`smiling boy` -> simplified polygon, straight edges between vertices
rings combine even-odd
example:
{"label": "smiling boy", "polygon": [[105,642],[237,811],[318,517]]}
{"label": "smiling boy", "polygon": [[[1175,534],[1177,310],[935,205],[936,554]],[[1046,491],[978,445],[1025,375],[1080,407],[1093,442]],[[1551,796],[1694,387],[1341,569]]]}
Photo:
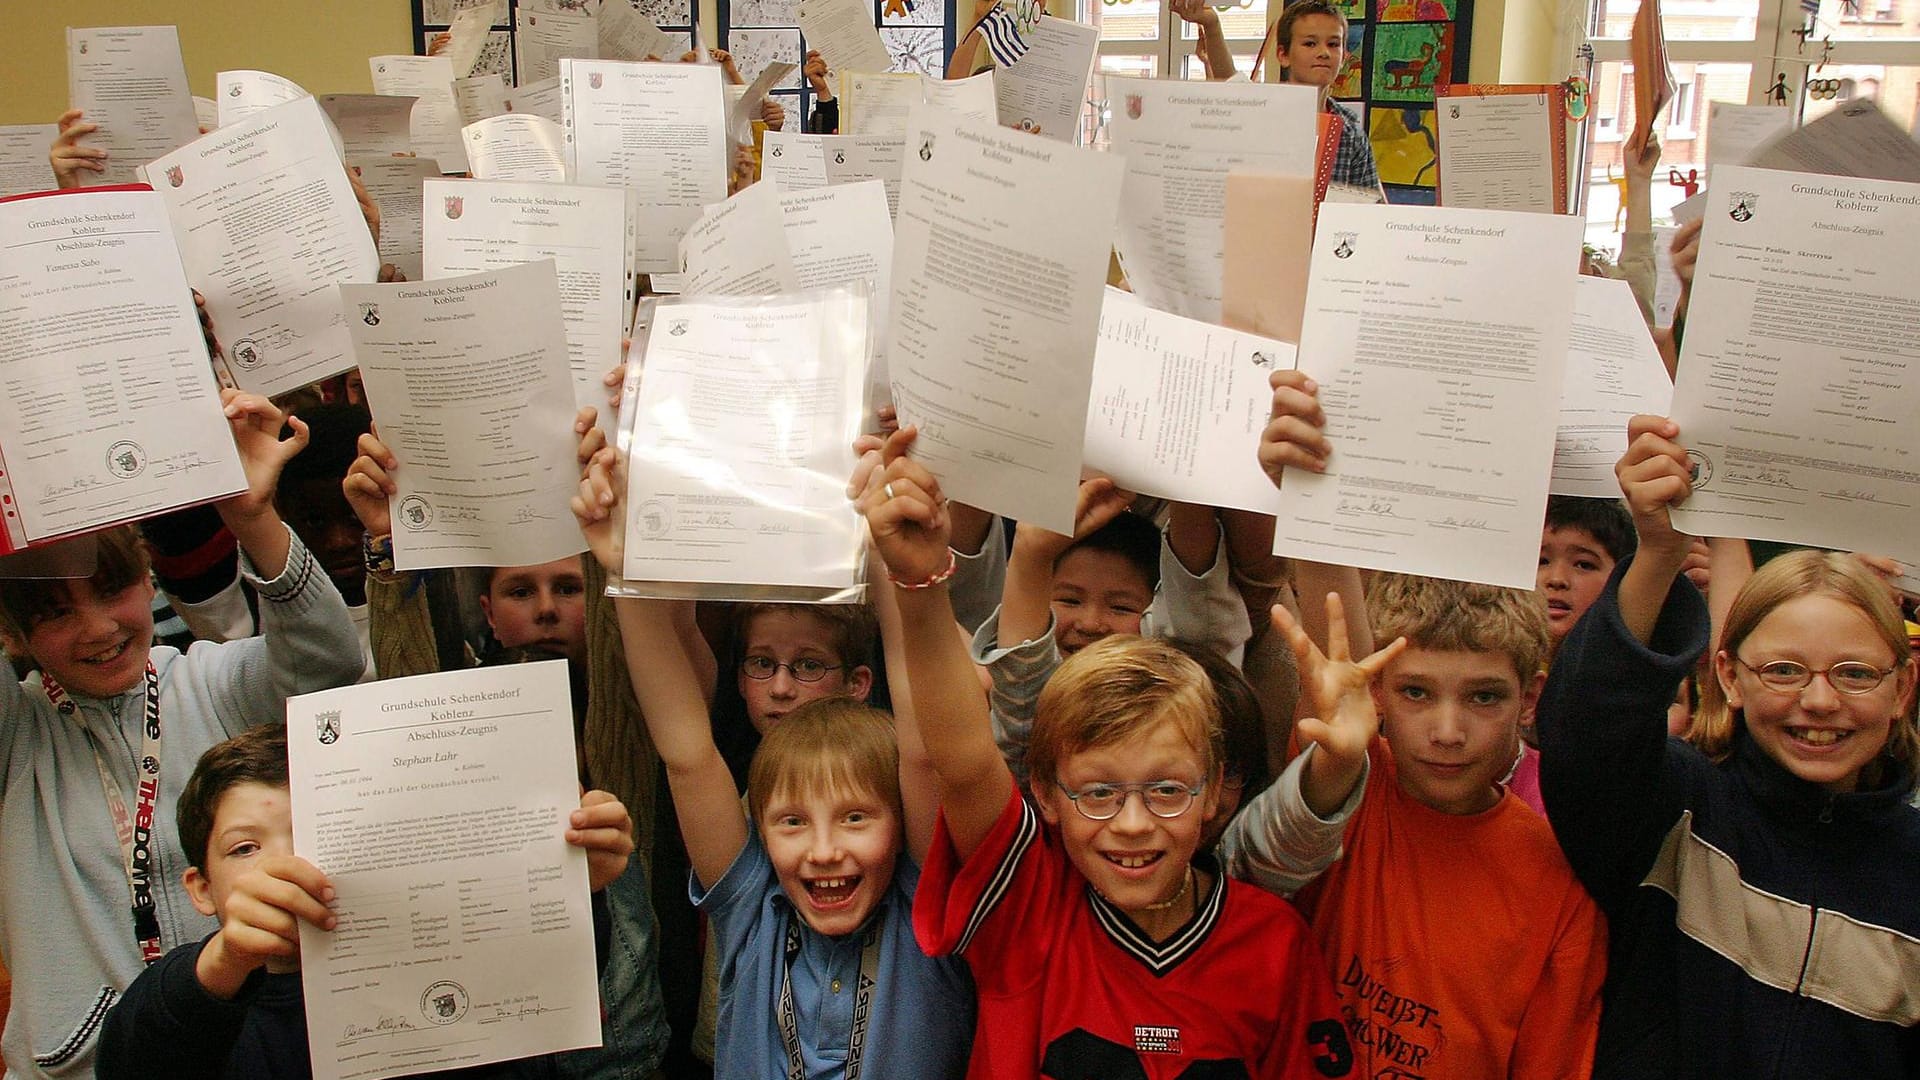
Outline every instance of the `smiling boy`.
{"label": "smiling boy", "polygon": [[[1346,731],[1311,746],[1307,768],[1326,780],[1302,785],[1308,807],[1317,819],[1352,812],[1344,831],[1345,856],[1296,897],[1329,963],[1362,1075],[1551,1078],[1585,1074],[1593,1059],[1605,965],[1605,931],[1594,903],[1574,878],[1545,821],[1500,784],[1518,753],[1520,725],[1539,695],[1548,633],[1537,597],[1513,590],[1383,573],[1368,590],[1369,619],[1379,642],[1405,637],[1408,647],[1381,667],[1374,689],[1384,739]],[[1289,846],[1278,785],[1230,824],[1221,848],[1229,871],[1282,893],[1299,884],[1276,854]],[[1292,636],[1304,683],[1324,711],[1330,664],[1297,630]]]}

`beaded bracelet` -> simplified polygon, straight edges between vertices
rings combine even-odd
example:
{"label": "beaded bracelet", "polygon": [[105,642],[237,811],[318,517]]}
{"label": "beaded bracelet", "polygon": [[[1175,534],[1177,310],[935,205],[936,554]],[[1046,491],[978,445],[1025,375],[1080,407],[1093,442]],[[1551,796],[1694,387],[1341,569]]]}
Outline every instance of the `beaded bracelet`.
{"label": "beaded bracelet", "polygon": [[903,581],[888,570],[888,579],[897,587],[909,590],[922,590],[947,582],[957,572],[957,554],[949,547],[949,559],[946,567],[920,582]]}

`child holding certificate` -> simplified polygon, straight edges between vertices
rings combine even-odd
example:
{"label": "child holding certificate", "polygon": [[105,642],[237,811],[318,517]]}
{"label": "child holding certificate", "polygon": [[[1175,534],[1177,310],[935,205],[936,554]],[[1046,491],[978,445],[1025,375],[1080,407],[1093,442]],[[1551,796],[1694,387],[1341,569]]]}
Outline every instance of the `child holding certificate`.
{"label": "child holding certificate", "polygon": [[230,390],[222,397],[250,488],[215,505],[244,555],[243,569],[260,598],[262,636],[221,645],[197,644],[187,653],[154,644],[148,556],[131,526],[98,532],[98,568],[82,580],[0,580],[0,644],[39,670],[25,682],[0,680],[0,928],[14,972],[31,975],[17,984],[2,1047],[9,1076],[78,1076],[90,1070],[101,1019],[121,991],[170,948],[205,936],[213,923],[192,909],[177,883],[189,857],[174,841],[173,800],[202,750],[249,726],[283,716],[287,696],[354,683],[362,671],[360,653],[341,596],[274,510],[273,495],[284,462],[306,444],[305,424],[292,420],[293,438],[281,440],[282,413],[263,398]]}

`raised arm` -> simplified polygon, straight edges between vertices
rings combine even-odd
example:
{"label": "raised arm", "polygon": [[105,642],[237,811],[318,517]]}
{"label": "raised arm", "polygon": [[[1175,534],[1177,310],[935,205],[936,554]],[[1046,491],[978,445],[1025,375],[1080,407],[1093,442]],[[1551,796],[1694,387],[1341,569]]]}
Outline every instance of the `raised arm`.
{"label": "raised arm", "polygon": [[1683,502],[1691,491],[1690,466],[1675,423],[1664,417],[1641,415],[1629,421],[1629,448],[1615,469],[1640,540],[1633,562],[1619,583],[1619,610],[1627,630],[1644,646],[1650,639],[1656,621],[1691,548],[1693,539],[1672,527],[1670,508]]}
{"label": "raised arm", "polygon": [[859,501],[875,545],[888,567],[898,606],[913,708],[930,763],[938,777],[940,802],[958,856],[963,862],[978,849],[1011,797],[1013,780],[993,740],[985,696],[964,645],[954,632],[954,616],[944,580],[951,565],[950,525],[937,480],[922,466],[905,456],[918,432],[908,427],[890,436],[883,452],[883,467],[873,472]]}
{"label": "raised arm", "polygon": [[1236,67],[1216,10],[1205,0],[1172,0],[1171,8],[1181,19],[1195,25],[1198,37],[1196,49],[1206,69],[1208,79],[1214,81],[1226,80],[1236,74]]}
{"label": "raised arm", "polygon": [[1051,593],[1055,564],[1076,539],[1082,538],[1111,522],[1132,503],[1134,495],[1116,488],[1110,479],[1094,478],[1080,483],[1073,536],[1064,536],[1028,523],[1018,524],[1009,558],[998,625],[998,642],[1001,648],[1011,648],[1045,635],[1051,622]]}
{"label": "raised arm", "polygon": [[[688,602],[617,598],[615,608],[631,682],[655,750],[665,765],[677,816],[694,873],[703,887],[714,887],[747,844],[749,825],[740,807],[732,777],[712,735],[706,698],[681,632],[685,616],[674,609]],[[622,512],[614,451],[603,447],[593,454],[572,505],[593,555],[610,574],[618,574],[622,561],[615,527]],[[598,429],[590,429],[587,439],[599,438]]]}

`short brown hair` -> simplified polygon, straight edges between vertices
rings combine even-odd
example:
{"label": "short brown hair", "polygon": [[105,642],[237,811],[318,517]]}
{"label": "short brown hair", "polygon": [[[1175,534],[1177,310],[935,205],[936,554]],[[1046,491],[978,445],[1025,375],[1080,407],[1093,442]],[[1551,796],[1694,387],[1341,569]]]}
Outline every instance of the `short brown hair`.
{"label": "short brown hair", "polygon": [[1411,647],[1435,651],[1492,652],[1508,656],[1523,687],[1529,684],[1549,655],[1550,639],[1544,599],[1537,592],[1403,574],[1377,574],[1367,589],[1367,609],[1377,648],[1403,636]]}
{"label": "short brown hair", "polygon": [[1286,6],[1276,24],[1276,41],[1279,49],[1284,50],[1290,47],[1293,27],[1303,17],[1324,15],[1336,18],[1340,23],[1343,48],[1349,23],[1346,15],[1330,0],[1297,0]]}
{"label": "short brown hair", "polygon": [[1123,742],[1164,724],[1176,725],[1202,757],[1209,778],[1219,772],[1224,757],[1221,724],[1215,691],[1201,665],[1166,641],[1114,634],[1084,648],[1065,661],[1050,678],[1039,697],[1027,754],[1031,784],[1057,780],[1060,763],[1070,754]]}
{"label": "short brown hair", "polygon": [[[1776,607],[1804,595],[1826,596],[1860,609],[1893,654],[1895,674],[1914,661],[1903,616],[1889,594],[1886,584],[1871,568],[1850,554],[1807,549],[1789,552],[1771,560],[1757,570],[1736,597],[1726,619],[1719,650],[1734,656],[1744,641]],[[1716,761],[1725,759],[1744,720],[1717,685],[1710,695],[1703,682],[1700,705],[1686,734],[1687,740]],[[1909,701],[1905,715],[1894,717],[1884,753],[1909,771],[1920,766],[1920,741]],[[1879,769],[1863,775],[1869,784],[1877,782]]]}
{"label": "short brown hair", "polygon": [[897,746],[891,717],[882,711],[844,696],[814,700],[782,718],[762,739],[750,766],[747,786],[749,811],[756,827],[774,795],[783,789],[807,793],[835,790],[865,790],[885,801],[898,818],[902,813]]}
{"label": "short brown hair", "polygon": [[[91,535],[98,545],[97,564],[90,581],[95,593],[104,596],[114,594],[149,577],[152,567],[148,548],[134,526],[127,525],[106,529]],[[0,630],[23,637],[28,635],[36,623],[55,612],[68,598],[68,581],[61,579],[0,579]]]}
{"label": "short brown hair", "polygon": [[827,625],[829,640],[826,644],[849,673],[856,668],[873,666],[874,644],[878,634],[876,618],[864,603],[842,604],[767,603],[738,603],[734,608],[732,623],[732,659],[735,666],[744,660],[752,621],[759,616],[771,614],[811,615]]}
{"label": "short brown hair", "polygon": [[284,723],[268,723],[248,730],[208,749],[200,758],[177,803],[176,816],[182,849],[193,867],[204,873],[218,806],[226,791],[245,782],[280,788],[288,787],[287,734]]}

